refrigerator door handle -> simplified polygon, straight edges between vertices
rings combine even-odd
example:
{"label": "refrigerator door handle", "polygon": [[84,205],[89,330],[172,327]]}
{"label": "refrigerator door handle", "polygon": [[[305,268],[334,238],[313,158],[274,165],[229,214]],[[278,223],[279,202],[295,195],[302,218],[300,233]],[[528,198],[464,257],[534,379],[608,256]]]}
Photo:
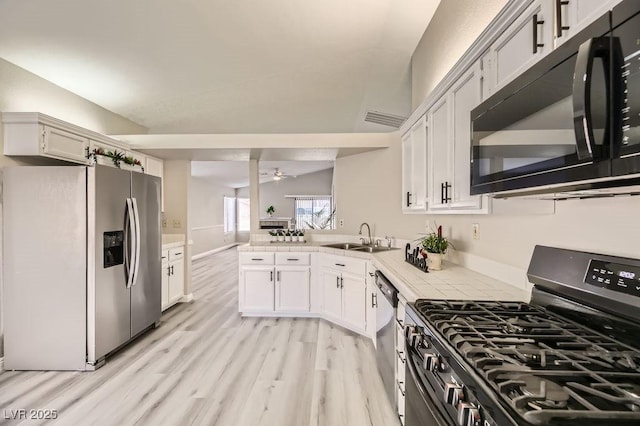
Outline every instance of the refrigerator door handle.
{"label": "refrigerator door handle", "polygon": [[135,228],[135,234],[134,232],[135,240],[135,256],[133,264],[133,278],[132,285],[136,285],[138,274],[140,262],[141,241],[140,224],[140,220],[138,207],[136,198],[132,198],[132,203],[134,216]]}
{"label": "refrigerator door handle", "polygon": [[127,283],[126,284],[126,288],[132,288],[134,276],[133,271],[133,265],[135,261],[135,249],[136,243],[135,238],[132,238],[132,233],[135,234],[135,222],[133,210],[132,198],[126,198],[126,205],[127,208],[125,216],[125,271]]}

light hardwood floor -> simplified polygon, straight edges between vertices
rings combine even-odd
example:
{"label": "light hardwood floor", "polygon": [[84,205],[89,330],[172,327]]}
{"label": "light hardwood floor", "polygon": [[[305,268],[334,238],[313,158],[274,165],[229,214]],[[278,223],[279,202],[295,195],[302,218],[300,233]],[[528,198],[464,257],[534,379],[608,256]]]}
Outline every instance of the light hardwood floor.
{"label": "light hardwood floor", "polygon": [[[84,425],[183,425],[187,424],[237,426],[271,425],[275,426],[362,425],[397,426],[399,422],[386,398],[376,366],[373,344],[368,340],[322,320],[314,319],[285,319],[241,318],[237,311],[237,251],[233,249],[193,262],[193,303],[177,305],[163,314],[160,327],[151,331],[108,359],[106,365],[94,372],[0,372],[0,424],[20,424],[12,416],[12,410],[48,409],[57,410],[58,418],[53,424]],[[41,421],[29,420],[21,424],[35,425]]]}

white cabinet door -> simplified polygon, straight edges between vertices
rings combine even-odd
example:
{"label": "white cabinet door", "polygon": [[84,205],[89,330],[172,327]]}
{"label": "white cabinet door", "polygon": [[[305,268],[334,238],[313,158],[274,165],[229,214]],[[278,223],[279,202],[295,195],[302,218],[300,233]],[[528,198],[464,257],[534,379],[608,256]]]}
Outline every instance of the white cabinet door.
{"label": "white cabinet door", "polygon": [[556,17],[555,26],[555,45],[559,46],[576,34],[602,15],[607,11],[613,8],[616,4],[621,2],[621,0],[564,0],[555,2],[556,11],[555,12]]}
{"label": "white cabinet door", "polygon": [[145,173],[148,174],[162,178],[161,179],[161,211],[164,212],[164,190],[163,167],[163,160],[158,159],[153,157],[145,156],[145,162],[142,164],[145,164]]}
{"label": "white cabinet door", "polygon": [[340,320],[342,315],[342,292],[340,286],[340,274],[329,270],[322,270],[322,285],[323,301],[322,310],[325,316],[328,318],[336,320]]}
{"label": "white cabinet door", "polygon": [[448,209],[448,199],[447,194],[450,194],[451,177],[451,137],[450,133],[451,125],[448,97],[446,95],[436,102],[429,112],[430,145],[429,156],[430,173],[429,210]]}
{"label": "white cabinet door", "polygon": [[403,196],[403,212],[425,212],[427,205],[427,122],[425,115],[418,120],[411,129],[402,138]]}
{"label": "white cabinet door", "polygon": [[450,208],[477,209],[481,206],[481,196],[470,196],[471,156],[471,126],[470,113],[481,101],[481,75],[480,62],[476,62],[456,83],[452,88],[450,93],[453,112],[453,144],[452,148],[453,168],[451,187],[449,193],[451,197]]}
{"label": "white cabinet door", "polygon": [[164,259],[164,253],[161,270],[162,268],[161,277],[161,295],[162,303],[161,301],[162,310],[165,310],[169,305],[169,278],[170,270],[168,262],[169,261]]}
{"label": "white cabinet door", "polygon": [[168,303],[172,304],[180,300],[184,293],[184,259],[180,259],[169,263],[170,274],[168,290]]}
{"label": "white cabinet door", "polygon": [[553,0],[535,0],[518,19],[514,21],[496,41],[491,48],[493,58],[492,63],[493,80],[492,85],[497,90],[513,79],[549,53],[553,47],[553,25],[554,21],[553,10]]}
{"label": "white cabinet door", "polygon": [[273,267],[254,266],[245,266],[241,268],[241,284],[244,292],[243,297],[244,302],[243,311],[274,311],[274,271]]}
{"label": "white cabinet door", "polygon": [[42,148],[43,154],[55,158],[72,161],[83,164],[91,163],[87,157],[89,146],[89,139],[66,131],[47,126],[44,126],[44,136]]}
{"label": "white cabinet door", "polygon": [[361,277],[349,274],[341,274],[340,281],[342,293],[342,317],[343,321],[358,330],[364,331],[366,327],[366,285],[364,277]]}
{"label": "white cabinet door", "polygon": [[310,276],[309,267],[303,267],[288,266],[286,267],[279,267],[276,271],[276,281],[275,310],[279,312],[309,312],[310,308]]}

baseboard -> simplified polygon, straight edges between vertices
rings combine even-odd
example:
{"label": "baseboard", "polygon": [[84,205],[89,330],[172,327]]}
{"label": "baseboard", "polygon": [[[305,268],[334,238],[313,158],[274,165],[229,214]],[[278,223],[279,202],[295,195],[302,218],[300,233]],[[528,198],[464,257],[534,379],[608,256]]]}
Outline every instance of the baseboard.
{"label": "baseboard", "polygon": [[184,295],[181,300],[181,303],[189,303],[193,301],[194,299],[193,293],[189,293],[188,295]]}
{"label": "baseboard", "polygon": [[205,252],[195,255],[194,255],[190,258],[193,260],[197,260],[226,250],[241,244],[241,243],[236,242],[231,244],[230,244]]}

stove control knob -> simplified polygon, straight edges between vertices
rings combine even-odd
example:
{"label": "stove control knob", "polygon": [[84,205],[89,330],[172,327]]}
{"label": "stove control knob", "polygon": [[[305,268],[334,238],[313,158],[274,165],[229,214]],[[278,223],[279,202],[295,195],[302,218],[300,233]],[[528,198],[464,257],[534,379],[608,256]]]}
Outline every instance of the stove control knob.
{"label": "stove control knob", "polygon": [[455,407],[464,400],[464,394],[462,386],[454,383],[445,383],[444,392],[444,396],[445,402]]}
{"label": "stove control knob", "polygon": [[410,325],[405,328],[405,336],[410,345],[415,348],[420,346],[420,343],[422,339],[421,331],[419,327]]}
{"label": "stove control knob", "polygon": [[430,371],[437,371],[437,369],[439,365],[439,356],[436,354],[426,354],[423,359],[423,366],[425,370]]}
{"label": "stove control knob", "polygon": [[466,402],[462,402],[458,405],[457,412],[457,418],[459,426],[479,426],[481,423],[481,418],[480,414],[479,409],[472,404]]}

